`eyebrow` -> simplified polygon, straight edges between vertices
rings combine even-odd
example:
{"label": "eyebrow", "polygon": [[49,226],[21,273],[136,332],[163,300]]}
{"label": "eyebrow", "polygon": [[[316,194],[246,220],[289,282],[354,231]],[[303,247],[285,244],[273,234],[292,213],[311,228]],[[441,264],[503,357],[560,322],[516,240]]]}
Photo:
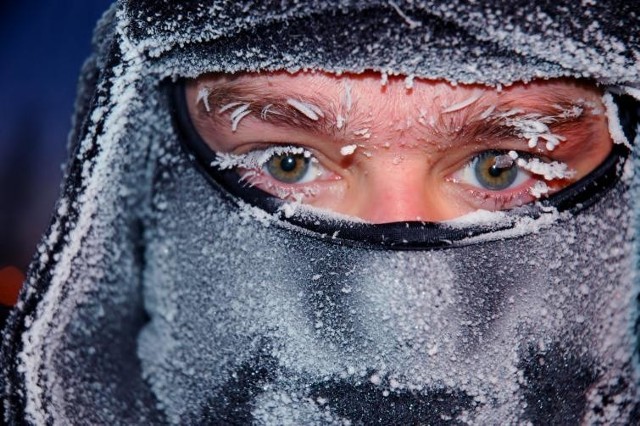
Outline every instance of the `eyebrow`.
{"label": "eyebrow", "polygon": [[549,132],[544,134],[567,136],[567,141],[562,143],[561,147],[569,147],[586,140],[592,135],[596,116],[593,112],[598,104],[582,99],[578,99],[565,91],[560,90],[552,92],[547,92],[516,98],[512,95],[497,99],[494,103],[487,101],[482,95],[468,107],[451,113],[441,112],[437,114],[435,122],[424,126],[427,137],[450,142],[454,141],[458,144],[470,144],[495,139],[524,139],[522,128],[514,124],[526,120],[531,122],[538,121],[547,126]]}
{"label": "eyebrow", "polygon": [[[223,119],[221,113],[239,107],[248,113],[253,114],[277,127],[302,131],[343,140],[348,134],[358,132],[370,125],[372,120],[359,109],[356,100],[349,107],[348,116],[343,126],[337,126],[341,112],[340,102],[318,93],[304,94],[277,89],[258,83],[233,79],[229,81],[215,82],[209,90],[208,101],[212,111],[207,111],[204,105],[198,105],[197,111],[221,125]],[[502,138],[522,138],[522,133],[508,120],[546,118],[548,127],[555,132],[570,132],[575,138],[586,138],[591,131],[590,126],[576,126],[589,118],[585,111],[589,106],[587,101],[577,99],[562,91],[558,91],[517,99],[510,97],[499,99],[493,104],[480,97],[469,106],[452,112],[445,112],[446,107],[442,105],[442,111],[435,115],[435,120],[423,124],[421,131],[429,140],[462,140],[473,142]],[[580,105],[584,111],[578,115],[562,113]],[[305,110],[300,104],[311,107],[312,112]],[[484,117],[490,107],[492,112]]]}
{"label": "eyebrow", "polygon": [[293,129],[336,138],[344,138],[359,123],[363,123],[367,120],[355,105],[351,105],[347,120],[344,126],[337,126],[340,110],[335,101],[321,94],[317,93],[307,95],[294,92],[266,90],[255,84],[243,84],[224,82],[211,87],[208,97],[208,103],[211,107],[211,111],[206,111],[202,106],[198,105],[198,111],[217,122],[222,120],[221,113],[245,105],[247,111],[275,126]]}

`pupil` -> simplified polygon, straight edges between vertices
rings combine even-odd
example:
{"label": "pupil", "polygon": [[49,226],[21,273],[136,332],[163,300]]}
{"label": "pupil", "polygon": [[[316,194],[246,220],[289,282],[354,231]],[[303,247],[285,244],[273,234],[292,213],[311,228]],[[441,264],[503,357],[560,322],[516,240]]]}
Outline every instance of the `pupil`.
{"label": "pupil", "polygon": [[280,167],[283,171],[288,172],[290,172],[294,170],[296,166],[297,161],[295,157],[291,156],[286,156],[281,159],[280,163]]}
{"label": "pupil", "polygon": [[502,173],[505,170],[503,169],[498,167],[494,165],[489,168],[488,173],[493,177],[499,177]]}

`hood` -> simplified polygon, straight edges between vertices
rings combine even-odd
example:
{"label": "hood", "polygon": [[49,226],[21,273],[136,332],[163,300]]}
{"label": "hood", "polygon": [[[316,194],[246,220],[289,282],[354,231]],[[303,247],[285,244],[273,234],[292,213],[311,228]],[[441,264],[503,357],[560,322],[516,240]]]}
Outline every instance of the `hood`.
{"label": "hood", "polygon": [[[176,2],[118,1],[99,22],[93,42],[95,52],[82,69],[64,185],[50,227],[39,246],[18,303],[3,334],[2,389],[8,423],[59,424],[234,423],[357,424],[627,423],[640,417],[638,365],[637,188],[636,155],[640,65],[637,8],[625,2],[482,2],[384,1]],[[302,208],[292,212],[237,196],[228,186],[211,177],[190,139],[175,92],[182,80],[210,72],[321,70],[332,74],[366,72],[497,86],[516,82],[563,77],[591,79],[606,88],[609,128],[617,149],[595,172],[549,201],[512,214],[472,215],[449,225],[422,223],[368,225]]]}

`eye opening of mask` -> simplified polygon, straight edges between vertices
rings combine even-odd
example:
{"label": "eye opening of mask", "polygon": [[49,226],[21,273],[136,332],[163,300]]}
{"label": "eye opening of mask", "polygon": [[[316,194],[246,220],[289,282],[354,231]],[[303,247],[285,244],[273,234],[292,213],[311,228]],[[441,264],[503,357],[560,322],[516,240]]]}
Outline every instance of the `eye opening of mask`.
{"label": "eye opening of mask", "polygon": [[[288,202],[256,187],[245,185],[236,169],[220,169],[211,166],[218,157],[204,140],[195,127],[189,113],[185,91],[185,78],[166,85],[173,114],[174,123],[181,145],[195,162],[197,168],[207,179],[228,201],[238,204],[240,200],[279,217],[283,225],[296,227],[333,243],[405,250],[449,247],[466,244],[464,240],[492,232],[507,230],[514,227],[518,218],[527,217],[536,219],[550,211],[575,214],[587,208],[596,202],[619,181],[622,174],[622,166],[629,155],[629,148],[620,144],[614,144],[611,151],[605,160],[583,178],[539,201],[503,211],[505,220],[482,224],[471,224],[463,226],[451,226],[446,222],[407,221],[376,224],[353,221],[334,220],[312,214],[308,208],[292,214],[283,214],[283,208]],[[621,124],[628,140],[634,140],[637,115],[633,113],[638,104],[637,100],[625,95],[615,95],[614,99],[618,105]]]}

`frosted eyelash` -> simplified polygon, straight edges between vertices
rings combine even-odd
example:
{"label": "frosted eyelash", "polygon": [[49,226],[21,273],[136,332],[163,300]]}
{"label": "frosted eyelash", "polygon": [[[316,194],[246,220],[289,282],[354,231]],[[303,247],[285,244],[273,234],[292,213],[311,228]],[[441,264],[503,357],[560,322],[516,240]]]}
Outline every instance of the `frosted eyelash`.
{"label": "frosted eyelash", "polygon": [[557,179],[570,179],[576,176],[576,171],[570,168],[566,163],[554,161],[550,162],[546,162],[542,161],[538,158],[523,158],[515,151],[509,151],[507,154],[496,156],[494,160],[494,166],[501,168],[511,167],[514,163],[522,169],[536,175],[542,176],[545,180],[549,181]]}
{"label": "frosted eyelash", "polygon": [[306,158],[310,158],[313,154],[305,148],[293,146],[276,146],[261,150],[257,150],[244,154],[217,153],[217,157],[210,165],[220,170],[225,170],[237,168],[252,169],[261,169],[274,155],[293,154],[301,154]]}
{"label": "frosted eyelash", "polygon": [[537,158],[526,159],[518,158],[515,162],[519,167],[532,173],[541,176],[546,180],[565,179],[570,179],[576,176],[576,170],[570,169],[566,163],[554,161],[549,163],[544,162]]}

